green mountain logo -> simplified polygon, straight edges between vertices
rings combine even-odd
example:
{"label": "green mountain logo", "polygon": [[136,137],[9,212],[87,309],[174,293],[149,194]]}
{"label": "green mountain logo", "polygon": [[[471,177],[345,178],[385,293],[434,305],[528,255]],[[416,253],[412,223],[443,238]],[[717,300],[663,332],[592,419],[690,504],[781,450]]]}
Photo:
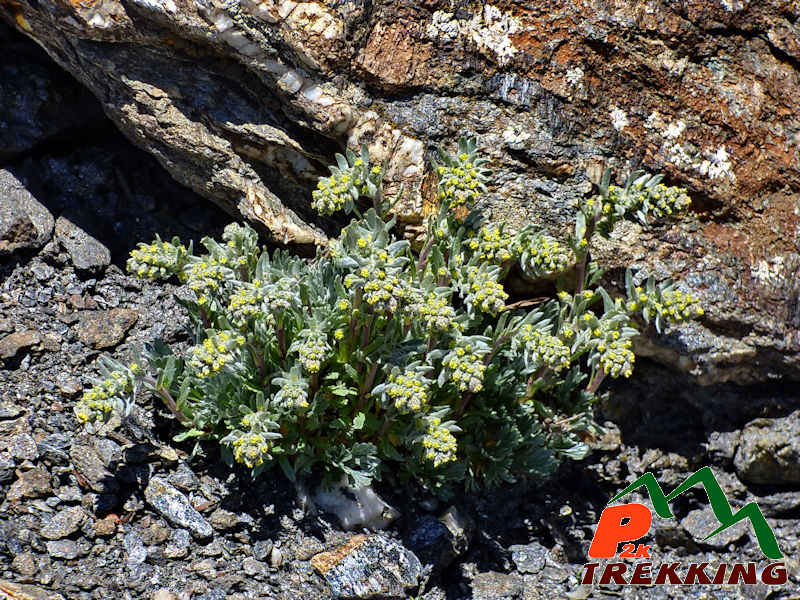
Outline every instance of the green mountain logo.
{"label": "green mountain logo", "polygon": [[669,506],[668,502],[699,483],[703,485],[711,506],[720,526],[704,539],[708,539],[745,519],[749,519],[755,533],[762,552],[770,559],[779,559],[783,557],[774,534],[755,501],[748,503],[734,514],[724,493],[710,468],[706,466],[695,472],[669,494],[665,495],[662,489],[652,473],[647,472],[610,500],[610,505],[641,486],[646,487],[657,514],[663,518],[675,518]]}

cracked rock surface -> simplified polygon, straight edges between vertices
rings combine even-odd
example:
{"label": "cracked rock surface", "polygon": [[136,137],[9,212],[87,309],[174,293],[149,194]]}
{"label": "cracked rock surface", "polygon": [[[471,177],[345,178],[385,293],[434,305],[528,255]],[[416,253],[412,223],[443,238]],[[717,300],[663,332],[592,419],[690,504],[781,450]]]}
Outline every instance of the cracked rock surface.
{"label": "cracked rock surface", "polygon": [[236,216],[261,225],[277,241],[304,245],[323,242],[335,224],[313,219],[309,191],[336,151],[366,144],[375,160],[387,163],[390,192],[405,186],[399,217],[413,229],[431,200],[432,178],[426,159],[436,143],[451,143],[460,135],[478,135],[495,168],[495,184],[484,201],[493,216],[517,225],[530,222],[560,234],[606,163],[620,176],[637,167],[665,173],[669,182],[687,186],[697,215],[670,227],[643,233],[635,226],[618,231],[620,247],[598,253],[609,266],[631,265],[661,279],[671,277],[698,291],[707,308],[704,321],[661,336],[651,332],[639,351],[691,374],[703,385],[732,381],[742,383],[800,377],[799,291],[796,205],[800,196],[800,9],[795,1],[767,0],[760,2],[568,2],[528,3],[500,0],[489,3],[459,0],[391,1],[195,0],[98,0],[57,4],[22,0],[0,6],[0,17],[39,44],[96,96],[103,111],[132,142],[150,153],[177,180]]}

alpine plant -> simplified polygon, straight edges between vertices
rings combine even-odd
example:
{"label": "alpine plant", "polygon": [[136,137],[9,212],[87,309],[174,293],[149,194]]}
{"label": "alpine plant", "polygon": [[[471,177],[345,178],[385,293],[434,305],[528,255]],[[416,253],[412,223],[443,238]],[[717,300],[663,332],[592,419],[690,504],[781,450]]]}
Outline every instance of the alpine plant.
{"label": "alpine plant", "polygon": [[[613,186],[607,171],[596,194],[578,203],[574,235],[564,242],[530,226],[515,232],[501,224],[487,222],[476,207],[487,191],[491,173],[488,161],[478,155],[476,140],[461,140],[454,155],[441,150],[431,168],[437,177],[438,210],[426,219],[427,236],[417,248],[399,235],[382,187],[383,166],[372,164],[367,152],[341,154],[313,193],[312,206],[323,216],[339,211],[356,216],[311,261],[259,246],[256,232],[247,225],[229,224],[219,242],[204,237],[200,254],[175,239],[138,245],[128,260],[128,272],[142,278],[175,278],[185,286],[179,300],[189,314],[191,345],[179,354],[158,340],[146,347],[137,362],[126,366],[104,356],[101,376],[74,408],[78,420],[90,428],[135,410],[134,397],[142,388],[161,400],[183,429],[176,439],[219,440],[224,460],[242,465],[256,475],[277,465],[291,479],[320,473],[334,481],[346,475],[355,486],[386,476],[414,480],[444,496],[463,480],[469,488],[552,472],[562,458],[582,458],[588,451],[584,441],[598,431],[591,412],[604,379],[630,377],[634,368],[633,337],[652,320],[657,329],[703,315],[696,297],[667,281],[658,283],[627,273],[623,294],[612,294],[596,284],[603,272],[589,258],[594,235],[609,236],[618,220],[633,219],[645,224],[684,213],[690,202],[684,190],[662,184],[660,178],[635,172],[623,186]],[[552,289],[547,298],[511,298],[504,284],[512,269],[538,289]]]}

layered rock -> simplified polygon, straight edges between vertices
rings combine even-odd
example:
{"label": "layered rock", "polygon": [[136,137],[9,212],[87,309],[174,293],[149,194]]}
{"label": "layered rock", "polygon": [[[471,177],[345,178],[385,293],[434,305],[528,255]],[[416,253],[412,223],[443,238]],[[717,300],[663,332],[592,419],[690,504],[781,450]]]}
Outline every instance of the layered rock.
{"label": "layered rock", "polygon": [[149,151],[177,179],[236,215],[262,224],[279,242],[323,243],[325,222],[312,222],[309,190],[337,150],[367,144],[376,160],[387,161],[390,188],[406,190],[400,213],[405,223],[418,223],[429,205],[432,178],[425,158],[437,142],[447,143],[463,134],[479,135],[482,150],[494,160],[495,184],[485,201],[493,216],[518,224],[531,222],[560,233],[606,164],[620,176],[633,167],[665,172],[670,182],[687,186],[697,215],[649,234],[633,227],[619,229],[618,246],[603,248],[600,255],[611,266],[631,265],[662,278],[673,276],[699,292],[707,308],[703,322],[643,341],[639,350],[694,374],[701,383],[759,381],[800,376],[798,314],[797,202],[800,197],[800,27],[797,3],[778,0],[759,2],[613,2],[485,3],[435,0],[408,2],[331,2],[183,0],[95,0],[62,3],[22,1],[0,5],[0,15],[31,37],[98,97],[106,113],[133,142]]}

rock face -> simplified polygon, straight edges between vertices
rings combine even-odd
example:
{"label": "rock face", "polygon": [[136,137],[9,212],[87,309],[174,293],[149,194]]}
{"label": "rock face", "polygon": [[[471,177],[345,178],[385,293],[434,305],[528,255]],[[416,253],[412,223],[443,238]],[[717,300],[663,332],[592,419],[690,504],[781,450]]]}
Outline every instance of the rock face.
{"label": "rock face", "polygon": [[734,460],[734,465],[740,478],[747,483],[774,485],[795,485],[800,483],[800,427],[800,410],[787,417],[776,419],[758,419],[750,423],[743,429]]}
{"label": "rock face", "polygon": [[52,214],[27,191],[21,183],[8,170],[0,169],[0,196],[3,200],[0,204],[0,255],[9,254],[21,249],[39,249],[49,240],[54,227],[54,220]]}
{"label": "rock face", "polygon": [[800,195],[800,25],[798,4],[787,1],[647,3],[585,1],[540,3],[415,1],[407,2],[304,2],[265,0],[175,2],[171,0],[98,0],[60,5],[22,0],[0,6],[0,15],[31,37],[98,97],[105,112],[134,143],[147,150],[177,179],[234,214],[264,225],[280,242],[323,242],[324,232],[310,223],[309,190],[337,150],[367,143],[375,160],[388,160],[390,187],[406,186],[400,217],[409,224],[420,220],[432,181],[425,158],[435,143],[474,133],[494,163],[496,185],[485,201],[495,217],[563,232],[577,201],[589,191],[605,163],[620,177],[633,166],[665,172],[670,182],[688,186],[697,215],[667,229],[642,234],[635,226],[621,230],[621,249],[600,256],[612,265],[629,264],[663,278],[671,275],[699,291],[708,311],[702,323],[660,337],[639,349],[694,374],[701,383],[762,381],[768,378],[800,376],[798,312],[800,256],[795,243],[798,219],[794,209]]}

